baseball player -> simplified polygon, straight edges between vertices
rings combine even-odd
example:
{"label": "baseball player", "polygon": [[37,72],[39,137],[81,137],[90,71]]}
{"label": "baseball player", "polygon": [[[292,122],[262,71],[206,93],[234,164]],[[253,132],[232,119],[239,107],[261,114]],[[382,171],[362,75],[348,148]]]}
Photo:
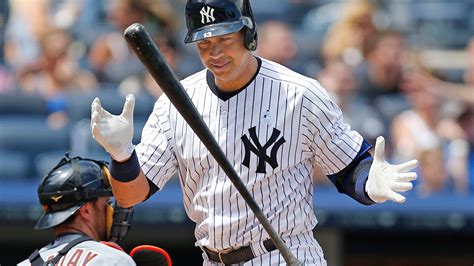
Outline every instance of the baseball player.
{"label": "baseball player", "polygon": [[[374,154],[369,143],[343,121],[342,113],[318,82],[294,72],[278,64],[252,55],[257,43],[256,25],[248,0],[188,0],[185,13],[188,31],[185,43],[195,42],[201,59],[207,68],[181,81],[183,86],[220,146],[263,212],[294,255],[307,265],[326,265],[322,249],[311,233],[317,222],[313,209],[312,162],[316,163],[332,181],[340,192],[347,194],[359,202],[368,205],[389,200],[401,203],[406,199],[397,192],[409,191],[417,174],[409,171],[418,163],[414,160],[400,165],[391,165],[384,160],[384,138],[378,137]],[[203,265],[235,264],[246,265],[277,265],[286,263],[255,216],[217,163],[165,95],[159,98],[143,130],[141,141],[136,147],[132,146],[134,95],[128,95],[121,115],[112,115],[101,107],[100,100],[96,98],[92,104],[91,128],[93,136],[112,156],[111,172],[114,195],[122,206],[132,206],[143,201],[162,188],[174,173],[178,173],[183,192],[184,207],[189,218],[196,223],[195,233],[196,245],[203,250]]]}
{"label": "baseball player", "polygon": [[[30,255],[28,259],[19,263],[19,265],[136,265],[133,259],[118,246],[111,243],[105,244],[99,240],[108,240],[112,231],[112,224],[119,227],[120,234],[115,234],[114,240],[121,240],[126,234],[131,216],[130,210],[118,208],[114,209],[110,202],[112,191],[108,179],[108,168],[103,162],[90,159],[84,159],[77,157],[70,159],[67,154],[43,179],[39,185],[38,190],[39,199],[44,211],[34,229],[42,229],[53,228],[55,240]],[[119,216],[123,220],[116,220]]]}

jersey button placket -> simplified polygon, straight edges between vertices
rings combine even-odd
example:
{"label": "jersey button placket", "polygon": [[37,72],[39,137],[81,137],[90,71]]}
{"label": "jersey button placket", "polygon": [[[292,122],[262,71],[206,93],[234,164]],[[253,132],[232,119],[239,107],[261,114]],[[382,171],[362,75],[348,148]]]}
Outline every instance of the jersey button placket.
{"label": "jersey button placket", "polygon": [[225,139],[226,136],[225,135],[227,131],[227,125],[228,109],[225,103],[220,106],[220,130],[223,135],[220,136]]}
{"label": "jersey button placket", "polygon": [[[227,127],[228,109],[227,104],[226,102],[222,102],[220,106],[219,127],[220,132],[219,135],[219,144],[221,148],[225,153],[226,150],[226,146],[225,148],[227,137]],[[225,173],[223,176],[222,174],[218,176],[218,180],[222,180],[221,181],[225,180]]]}

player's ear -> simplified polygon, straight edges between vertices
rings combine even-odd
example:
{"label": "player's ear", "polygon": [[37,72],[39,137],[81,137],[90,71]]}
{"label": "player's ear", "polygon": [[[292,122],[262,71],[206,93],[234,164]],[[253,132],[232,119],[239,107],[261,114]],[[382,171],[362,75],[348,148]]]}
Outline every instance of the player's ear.
{"label": "player's ear", "polygon": [[86,220],[88,221],[94,219],[95,214],[94,211],[95,206],[94,205],[94,201],[89,201],[80,207],[77,212],[78,212],[78,215],[82,217],[81,218]]}

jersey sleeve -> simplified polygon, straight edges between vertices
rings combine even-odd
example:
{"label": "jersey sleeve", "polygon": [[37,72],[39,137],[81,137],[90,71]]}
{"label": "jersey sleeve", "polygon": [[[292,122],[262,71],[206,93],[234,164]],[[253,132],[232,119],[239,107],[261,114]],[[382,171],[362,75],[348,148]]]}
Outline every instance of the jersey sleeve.
{"label": "jersey sleeve", "polygon": [[140,163],[140,165],[146,177],[160,189],[162,189],[165,184],[173,175],[177,170],[177,161],[174,152],[174,144],[168,118],[170,103],[168,99],[163,95],[155,104],[154,109],[147,121],[142,132],[141,142],[135,147]]}
{"label": "jersey sleeve", "polygon": [[350,125],[344,122],[342,112],[339,107],[335,104],[326,91],[318,82],[314,81],[310,87],[305,92],[303,98],[303,104],[304,128],[309,131],[309,135],[313,137],[310,148],[313,153],[316,162],[326,176],[337,173],[343,169],[351,163],[358,153],[363,141],[363,137],[357,132],[351,129]]}

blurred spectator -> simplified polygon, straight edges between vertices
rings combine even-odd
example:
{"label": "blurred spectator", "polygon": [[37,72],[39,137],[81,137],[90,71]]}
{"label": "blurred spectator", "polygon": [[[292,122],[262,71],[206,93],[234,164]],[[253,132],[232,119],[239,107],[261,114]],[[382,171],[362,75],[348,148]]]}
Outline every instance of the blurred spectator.
{"label": "blurred spectator", "polygon": [[378,136],[383,135],[384,125],[381,118],[376,110],[373,109],[368,100],[363,94],[358,93],[357,88],[357,83],[351,67],[341,61],[331,61],[326,66],[318,75],[317,79],[326,90],[333,95],[335,101],[342,111],[344,116],[345,121],[349,123],[352,127],[363,135],[366,139],[375,143],[375,140]]}
{"label": "blurred spectator", "polygon": [[80,68],[77,62],[71,53],[71,38],[66,31],[59,29],[49,29],[40,37],[39,41],[42,54],[39,58],[30,64],[23,67],[17,72],[19,84],[24,93],[35,95],[47,99],[49,112],[53,114],[49,117],[53,120],[53,127],[62,127],[66,122],[67,118],[64,113],[65,109],[65,94],[68,90],[75,89],[85,91],[97,89],[98,85],[94,76],[89,72]]}
{"label": "blurred spectator", "polygon": [[467,69],[465,70],[463,78],[465,83],[474,86],[474,37],[472,37],[466,49],[467,53],[468,61]]}
{"label": "blurred spectator", "polygon": [[74,38],[86,47],[89,47],[93,41],[105,30],[105,23],[104,19],[105,15],[105,0],[83,0],[79,1],[75,0],[49,0],[50,9],[49,14],[52,25],[59,28],[69,31]]}
{"label": "blurred spectator", "polygon": [[450,194],[452,195],[456,193],[453,180],[449,178],[443,165],[443,155],[441,149],[436,149],[432,150],[425,150],[420,152],[418,156],[419,166],[419,171],[418,183],[415,187],[415,190],[419,196],[426,197],[435,194]]}
{"label": "blurred spectator", "polygon": [[458,121],[465,134],[467,139],[469,143],[468,166],[468,171],[469,179],[468,177],[469,186],[469,190],[470,194],[474,195],[474,107],[471,106],[470,108],[466,108],[465,112],[464,112],[459,116]]}
{"label": "blurred spectator", "polygon": [[[32,62],[39,61],[42,54],[42,48],[40,43],[42,36],[54,29],[62,29],[70,33],[72,28],[79,27],[81,20],[81,9],[86,9],[91,14],[96,14],[93,7],[98,6],[102,3],[102,0],[87,0],[83,1],[65,0],[40,0],[36,1],[22,0],[14,1],[1,1],[10,3],[11,15],[6,27],[5,38],[5,63],[13,72],[22,71],[25,67],[30,67]],[[84,55],[86,48],[83,38],[79,40],[74,40],[74,46],[73,50],[74,56],[77,60]],[[95,29],[99,28],[98,19],[93,21],[95,28],[88,24],[87,29],[89,36],[93,36]]]}
{"label": "blurred spectator", "polygon": [[10,7],[9,1],[0,1],[0,93],[11,91],[15,89],[14,81],[11,73],[9,68],[5,63],[4,53],[5,39],[5,31],[8,20],[9,19]]}
{"label": "blurred spectator", "polygon": [[81,70],[71,53],[71,44],[72,40],[70,36],[66,31],[59,29],[50,29],[43,34],[40,39],[40,46],[42,54],[39,59],[21,69],[18,73],[21,89],[30,94],[37,94],[47,99],[54,98],[54,96],[68,89],[92,90],[97,88],[97,83],[94,77],[85,70]]}
{"label": "blurred spectator", "polygon": [[386,31],[378,34],[373,40],[367,53],[367,60],[355,68],[355,73],[358,84],[358,91],[365,96],[376,110],[382,117],[385,127],[388,128],[394,116],[409,107],[406,99],[402,93],[400,88],[402,79],[404,58],[407,53],[405,46],[405,38],[401,33],[393,31]]}
{"label": "blurred spectator", "polygon": [[126,78],[131,75],[140,75],[144,68],[138,59],[129,48],[123,37],[124,30],[133,23],[140,23],[145,24],[149,20],[153,20],[147,30],[153,34],[153,28],[151,25],[159,25],[164,32],[168,28],[173,28],[177,24],[176,17],[168,1],[164,0],[159,1],[153,0],[118,0],[108,2],[107,15],[114,27],[114,30],[99,37],[92,46],[88,57],[90,63],[101,83],[109,84],[115,86]]}
{"label": "blurred spectator", "polygon": [[402,161],[406,158],[417,158],[420,162],[419,168],[420,172],[419,180],[423,187],[422,194],[427,196],[430,192],[437,191],[442,191],[440,184],[448,184],[452,182],[459,193],[464,193],[468,190],[466,186],[467,180],[467,144],[464,133],[459,125],[453,119],[441,117],[440,112],[440,105],[439,98],[434,95],[428,94],[422,90],[410,88],[406,88],[406,94],[412,108],[397,115],[393,121],[391,126],[392,134],[392,142],[394,146],[394,159],[398,161]]}
{"label": "blurred spectator", "polygon": [[257,24],[259,21],[259,19],[266,20],[266,19],[278,17],[286,19],[292,19],[289,15],[292,11],[289,7],[289,0],[272,0],[270,5],[269,1],[258,1],[253,0],[252,2],[251,0],[252,10],[257,20]]}
{"label": "blurred spectator", "polygon": [[464,84],[460,84],[441,80],[426,72],[418,71],[406,77],[404,86],[414,89],[422,90],[428,93],[436,95],[448,100],[455,100],[470,105],[474,105],[474,37],[469,43],[466,48],[467,54],[467,67],[463,73]]}
{"label": "blurred spectator", "polygon": [[9,1],[0,1],[0,63],[3,64],[4,62],[4,54],[5,34],[5,29],[9,18],[10,10],[10,6]]}
{"label": "blurred spectator", "polygon": [[[143,75],[139,76],[130,76],[120,83],[119,88],[121,95],[126,95],[130,93],[138,94],[143,93],[150,95],[156,99],[163,93],[159,86],[148,71],[143,71]],[[182,76],[177,68],[178,60],[178,54],[177,47],[175,42],[172,38],[167,36],[163,34],[160,34],[155,36],[154,40],[167,62],[178,78],[182,78]]]}
{"label": "blurred spectator", "polygon": [[[49,14],[50,23],[56,27],[63,29],[71,29],[78,20],[83,9],[90,8],[93,15],[95,11],[92,7],[91,2],[85,1],[63,0],[48,0]],[[101,3],[101,0],[96,0],[95,3]]]}
{"label": "blurred spectator", "polygon": [[40,54],[39,39],[43,32],[49,28],[48,19],[48,0],[37,0],[33,1],[25,0],[16,0],[14,1],[9,1],[10,5],[10,16],[7,26],[6,24],[5,41],[5,62],[15,70],[37,59]]}
{"label": "blurred spectator", "polygon": [[359,88],[371,101],[382,95],[397,94],[401,92],[400,87],[400,83],[402,76],[402,63],[406,52],[405,43],[405,38],[401,33],[393,31],[386,31],[378,34],[373,40],[367,53],[367,63],[357,69]]}
{"label": "blurred spectator", "polygon": [[[177,47],[174,41],[170,37],[168,38],[163,35],[155,37],[156,43],[167,62],[178,78],[182,78],[181,74],[177,70],[178,58]],[[159,86],[147,70],[144,82],[144,87],[153,97],[158,98],[163,92]]]}
{"label": "blurred spectator", "polygon": [[[456,83],[444,81],[427,72],[417,71],[406,76],[403,83],[403,89],[409,92],[416,92],[419,96],[418,102],[430,99],[439,99],[438,101],[444,100],[444,103],[450,103],[445,100],[456,102],[457,111],[453,116],[458,120],[442,119],[439,114],[435,131],[444,143],[446,143],[443,156],[442,157],[443,165],[447,168],[445,172],[450,176],[454,178],[456,189],[463,192],[468,191],[473,192],[473,167],[474,163],[473,152],[473,125],[472,110],[474,106],[474,83],[470,83],[474,67],[474,38],[467,47],[468,59],[468,64],[464,74],[464,78],[465,84]],[[442,112],[439,107],[437,107],[438,114]],[[430,116],[425,114],[425,120]]]}
{"label": "blurred spectator", "polygon": [[13,75],[8,67],[5,65],[0,64],[0,94],[2,93],[11,92],[15,90],[16,90],[15,80],[14,79]]}
{"label": "blurred spectator", "polygon": [[286,66],[291,67],[293,62],[292,61],[296,55],[297,49],[291,28],[285,22],[276,20],[269,20],[259,25],[258,30],[258,44],[256,54],[264,58]]}
{"label": "blurred spectator", "polygon": [[377,8],[370,0],[355,0],[351,1],[347,1],[347,5],[340,20],[333,25],[331,27],[326,35],[321,51],[324,61],[328,61],[340,59],[351,66],[359,64],[363,61],[366,54],[369,48],[369,45],[376,32],[376,28],[373,22],[373,17],[377,9]]}
{"label": "blurred spectator", "polygon": [[404,86],[416,89],[423,90],[426,94],[431,94],[442,97],[449,100],[453,100],[466,103],[467,104],[474,105],[474,83],[470,84],[461,84],[450,82],[443,81],[430,74],[426,72],[416,72],[406,77]]}

